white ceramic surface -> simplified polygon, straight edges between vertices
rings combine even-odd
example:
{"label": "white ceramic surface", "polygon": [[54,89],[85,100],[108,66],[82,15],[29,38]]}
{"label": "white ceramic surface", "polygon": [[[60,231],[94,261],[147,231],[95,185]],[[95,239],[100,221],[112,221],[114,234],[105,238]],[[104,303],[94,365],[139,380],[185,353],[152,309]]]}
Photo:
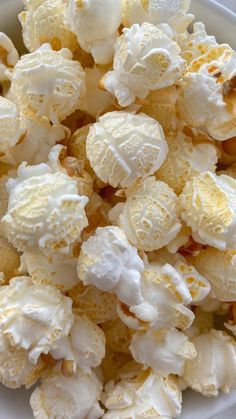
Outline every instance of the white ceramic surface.
{"label": "white ceramic surface", "polygon": [[[232,391],[229,395],[222,395],[216,399],[212,398],[205,398],[195,393],[188,390],[184,395],[183,412],[180,419],[236,419],[236,391]],[[214,34],[219,41],[228,42],[236,49],[236,15],[223,7],[212,0],[192,0],[192,11],[195,15],[197,20],[205,22],[208,32]],[[16,390],[10,390],[0,385],[0,419],[32,419],[33,417],[29,405],[29,399],[32,390],[26,391],[22,389]],[[14,41],[16,46],[20,49],[22,48],[22,41],[19,35],[19,26],[16,15],[21,8],[22,0],[0,0],[0,30],[9,34]],[[236,0],[217,0],[224,5],[230,5],[230,1],[235,8]]]}

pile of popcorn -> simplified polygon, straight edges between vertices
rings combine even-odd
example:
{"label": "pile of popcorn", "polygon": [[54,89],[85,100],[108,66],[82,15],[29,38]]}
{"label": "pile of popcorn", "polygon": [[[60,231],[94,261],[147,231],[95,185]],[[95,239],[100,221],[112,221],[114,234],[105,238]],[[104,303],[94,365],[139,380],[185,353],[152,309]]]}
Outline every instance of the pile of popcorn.
{"label": "pile of popcorn", "polygon": [[0,34],[0,382],[10,388],[29,387],[38,382],[30,401],[35,419],[116,419],[173,418],[181,414],[182,391],[188,387],[208,397],[236,388],[236,54],[228,44],[218,44],[215,37],[207,34],[203,23],[194,23],[192,33],[187,30],[194,17],[189,12],[190,0],[24,0],[24,10],[19,14],[27,54],[20,57],[12,42],[4,33]]}

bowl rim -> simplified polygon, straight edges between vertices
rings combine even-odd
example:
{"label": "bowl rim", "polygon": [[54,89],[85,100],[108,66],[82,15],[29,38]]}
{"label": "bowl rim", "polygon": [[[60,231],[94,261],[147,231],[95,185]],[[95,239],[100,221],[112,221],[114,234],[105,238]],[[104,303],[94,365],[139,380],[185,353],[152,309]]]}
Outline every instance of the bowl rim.
{"label": "bowl rim", "polygon": [[[212,10],[213,10],[222,16],[222,14],[229,20],[234,24],[236,24],[236,13],[229,9],[227,7],[220,3],[214,0],[194,0],[194,3],[198,3]],[[190,1],[193,2],[193,0]]]}

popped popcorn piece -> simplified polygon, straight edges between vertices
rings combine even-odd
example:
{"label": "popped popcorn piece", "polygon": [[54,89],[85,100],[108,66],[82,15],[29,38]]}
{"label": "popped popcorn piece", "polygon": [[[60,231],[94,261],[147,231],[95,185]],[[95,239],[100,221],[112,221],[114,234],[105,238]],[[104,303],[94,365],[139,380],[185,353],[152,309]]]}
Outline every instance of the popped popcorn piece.
{"label": "popped popcorn piece", "polygon": [[87,172],[91,174],[91,172],[92,168],[91,168],[89,160],[87,156],[86,147],[86,142],[89,131],[91,124],[87,124],[76,130],[73,134],[69,139],[67,148],[68,154],[78,159],[81,169],[85,169]]}
{"label": "popped popcorn piece", "polygon": [[43,380],[41,385],[35,389],[31,396],[30,401],[31,406],[35,419],[60,418],[98,419],[102,416],[103,411],[100,407],[98,402],[102,388],[102,386],[95,373],[87,374],[79,370],[71,377],[66,377],[56,370],[51,372],[51,374]]}
{"label": "popped popcorn piece", "polygon": [[99,118],[99,122],[93,124],[90,128],[86,143],[87,154],[91,165],[96,174],[103,182],[107,182],[114,187],[120,186],[125,187],[129,186],[138,178],[142,178],[153,174],[163,163],[166,157],[168,150],[163,131],[158,122],[144,114],[136,114],[125,112],[110,112]]}
{"label": "popped popcorn piece", "polygon": [[190,239],[191,241],[191,236],[192,232],[190,227],[189,227],[184,223],[183,222],[181,229],[177,235],[166,247],[169,252],[173,254],[174,254],[182,247],[188,246]]}
{"label": "popped popcorn piece", "polygon": [[86,82],[86,91],[85,95],[82,100],[80,107],[81,110],[89,114],[95,118],[97,118],[111,108],[114,108],[113,103],[114,99],[112,94],[103,90],[99,88],[99,82],[106,72],[107,71],[103,69],[96,66],[92,68],[85,68]]}
{"label": "popped popcorn piece", "polygon": [[45,116],[55,123],[61,121],[74,111],[79,108],[82,98],[85,93],[85,74],[79,62],[72,61],[72,54],[68,49],[64,48],[59,51],[54,51],[49,44],[43,44],[40,48],[29,54],[23,55],[14,68],[12,76],[11,92],[15,97],[18,104],[23,113],[28,114],[32,113],[41,116]]}
{"label": "popped popcorn piece", "polygon": [[50,43],[54,50],[59,50],[62,48],[69,48],[73,53],[77,46],[77,40],[75,35],[70,31],[69,31],[64,22],[66,13],[66,3],[62,0],[34,0],[27,4],[27,8],[19,14],[19,19],[22,26],[22,34],[25,46],[31,52],[35,51],[38,48],[45,43]]}
{"label": "popped popcorn piece", "polygon": [[9,152],[9,150],[13,147],[19,142],[20,142],[23,136],[24,136],[25,130],[21,123],[20,115],[19,111],[17,107],[13,102],[6,98],[0,96],[0,158]]}
{"label": "popped popcorn piece", "polygon": [[194,264],[199,272],[203,275],[210,281],[211,285],[211,294],[213,298],[217,298],[217,300],[224,301],[236,301],[236,251],[232,250],[220,251],[220,250],[208,247],[208,248],[201,250],[194,260]]}
{"label": "popped popcorn piece", "polygon": [[167,183],[175,192],[178,196],[182,191],[186,182],[193,177],[198,175],[205,171],[215,172],[218,158],[217,149],[213,143],[205,142],[195,142],[193,138],[191,138],[180,131],[170,132],[166,138],[169,151],[166,159],[156,174],[157,179]]}
{"label": "popped popcorn piece", "polygon": [[117,352],[125,353],[129,353],[129,347],[132,333],[130,329],[118,318],[115,319],[107,322],[105,322],[102,326],[102,328],[105,334],[106,338],[106,343],[111,350]]}
{"label": "popped popcorn piece", "polygon": [[161,249],[158,251],[154,252],[148,256],[149,261],[156,263],[151,263],[151,267],[158,269],[158,265],[170,264],[175,268],[188,288],[189,292],[191,296],[191,304],[195,304],[203,300],[209,293],[211,289],[211,286],[207,278],[203,276],[197,271],[193,265],[196,259],[191,260],[191,262],[187,261],[183,256],[178,253],[174,254],[169,253],[166,249]]}
{"label": "popped popcorn piece", "polygon": [[138,182],[127,191],[127,199],[125,203],[120,205],[121,212],[118,221],[130,242],[140,250],[149,251],[158,249],[166,245],[177,235],[181,228],[178,216],[179,214],[179,207],[177,197],[172,189],[165,183],[157,180],[153,177],[149,177],[140,182]]}
{"label": "popped popcorn piece", "polygon": [[88,201],[87,197],[79,195],[77,191],[77,183],[75,179],[71,178],[63,173],[58,172],[52,173],[52,169],[47,164],[42,164],[35,166],[25,166],[23,162],[19,167],[18,172],[18,178],[14,179],[8,180],[9,202],[8,211],[1,221],[9,240],[17,249],[22,251],[33,246],[39,246],[42,251],[46,254],[60,253],[65,254],[69,254],[74,243],[80,241],[80,234],[84,227],[88,224],[84,209]]}
{"label": "popped popcorn piece", "polygon": [[6,81],[10,78],[10,73],[16,64],[19,59],[19,55],[14,45],[10,39],[5,33],[1,32],[0,33],[0,81]]}
{"label": "popped popcorn piece", "polygon": [[105,419],[129,419],[158,417],[163,418],[170,419],[181,413],[181,409],[182,395],[176,377],[170,376],[165,378],[155,373],[150,369],[144,371],[138,367],[133,367],[131,370],[120,375],[117,380],[108,382],[105,387],[105,391],[102,396],[102,400],[105,406],[108,410],[103,417]]}
{"label": "popped popcorn piece", "polygon": [[145,270],[141,279],[141,290],[144,301],[140,304],[128,307],[123,304],[119,304],[117,308],[118,315],[125,324],[130,328],[138,330],[145,330],[153,326],[157,331],[164,328],[175,327],[185,330],[190,326],[194,318],[194,314],[184,305],[190,303],[192,300],[190,292],[184,280],[176,269],[168,263],[161,264],[163,263],[153,263],[145,266]]}
{"label": "popped popcorn piece", "polygon": [[86,207],[86,214],[88,221],[89,225],[83,230],[82,235],[83,240],[87,240],[91,235],[95,234],[96,229],[99,227],[104,227],[110,224],[108,216],[108,214],[111,208],[111,205],[100,197],[101,196],[94,192],[90,198],[90,200]]}
{"label": "popped popcorn piece", "polygon": [[68,0],[66,22],[71,31],[77,36],[80,46],[87,52],[91,53],[96,63],[101,64],[107,64],[111,62],[113,57],[113,46],[117,36],[118,36],[118,29],[121,23],[122,16],[121,13],[121,0]]}
{"label": "popped popcorn piece", "polygon": [[73,306],[75,307],[75,311],[80,315],[86,314],[91,320],[97,324],[101,324],[108,321],[115,319],[117,316],[116,307],[117,301],[117,297],[113,294],[102,291],[95,287],[91,286],[85,287],[82,282],[67,292],[69,296],[73,301]]}
{"label": "popped popcorn piece", "polygon": [[0,329],[7,338],[10,344],[17,349],[24,349],[28,351],[28,358],[29,362],[36,364],[39,357],[42,353],[47,353],[52,349],[56,347],[60,339],[68,334],[73,323],[72,304],[72,300],[62,295],[59,290],[48,285],[36,285],[32,283],[31,277],[14,277],[8,285],[0,287],[0,312],[1,324]]}
{"label": "popped popcorn piece", "polygon": [[103,379],[104,383],[106,383],[111,380],[115,380],[128,362],[129,363],[135,364],[135,362],[132,357],[130,353],[119,352],[115,352],[111,350],[109,346],[107,346],[106,349],[106,353],[105,357],[102,362],[100,367],[103,375]]}
{"label": "popped popcorn piece", "polygon": [[236,135],[236,125],[234,88],[236,53],[232,50],[226,50],[219,59],[206,64],[202,65],[198,72],[189,72],[183,76],[183,80],[180,83],[181,89],[177,103],[177,107],[180,117],[184,119],[187,123],[193,127],[202,129],[216,140],[223,141],[228,139]]}
{"label": "popped popcorn piece", "polygon": [[4,176],[0,176],[0,236],[4,236],[4,230],[1,224],[1,220],[4,215],[6,214],[8,207],[8,196],[7,187],[6,185],[9,178],[7,175],[2,175]]}
{"label": "popped popcorn piece", "polygon": [[189,9],[190,5],[190,0],[143,0],[122,0],[122,22],[124,26],[130,26],[135,23],[141,24],[146,21],[155,25],[164,24],[168,24],[173,30],[178,32],[182,32],[186,29],[193,18],[193,15],[187,13]]}
{"label": "popped popcorn piece", "polygon": [[189,387],[196,391],[201,393],[206,396],[217,396],[220,390],[226,393],[236,386],[236,344],[233,338],[221,331],[212,329],[209,333],[198,335],[192,339],[196,349],[197,355],[194,360],[187,361],[183,377]]}
{"label": "popped popcorn piece", "polygon": [[95,368],[101,364],[102,360],[105,356],[105,335],[101,328],[84,315],[80,316],[76,314],[74,322],[68,336],[62,338],[58,343],[57,348],[51,351],[51,353],[54,359],[64,359],[69,362],[72,361],[72,367],[74,374],[76,371],[78,366],[84,373],[91,373],[91,368]]}
{"label": "popped popcorn piece", "polygon": [[150,91],[170,86],[176,83],[184,73],[186,69],[186,63],[180,55],[180,49],[177,43],[168,37],[164,32],[153,25],[145,22],[140,27],[137,23],[128,28],[123,29],[123,33],[117,40],[115,47],[115,53],[113,65],[113,71],[108,72],[102,79],[101,84],[106,90],[114,94],[117,99],[120,106],[127,106],[134,102],[135,98],[144,99]]}
{"label": "popped popcorn piece", "polygon": [[4,282],[7,281],[12,278],[15,274],[20,265],[20,256],[16,250],[5,238],[0,235],[0,272],[4,274]]}
{"label": "popped popcorn piece", "polygon": [[28,352],[23,349],[17,349],[10,345],[7,339],[1,331],[0,334],[0,382],[6,386],[14,389],[23,386],[27,388],[31,387],[40,377],[42,373],[45,368],[45,365],[40,358],[36,365],[33,364],[28,361]]}
{"label": "popped popcorn piece", "polygon": [[62,291],[66,291],[74,287],[79,281],[77,274],[76,267],[76,260],[69,260],[65,262],[60,260],[52,261],[50,257],[48,258],[40,251],[36,248],[29,248],[23,252],[23,254],[21,257],[21,261],[26,267],[27,272],[31,276],[33,283],[41,285],[51,285],[62,290]]}
{"label": "popped popcorn piece", "polygon": [[196,355],[194,344],[189,341],[187,337],[183,332],[179,332],[177,329],[171,330],[162,330],[158,331],[154,329],[150,329],[147,331],[137,331],[132,337],[130,346],[130,350],[135,360],[136,361],[144,365],[153,369],[153,371],[163,376],[167,376],[171,374],[183,375],[186,360],[192,360]]}
{"label": "popped popcorn piece", "polygon": [[203,173],[189,180],[186,184],[180,196],[180,200],[182,207],[182,218],[192,229],[193,238],[198,242],[212,246],[222,250],[229,248],[236,248],[235,234],[236,224],[236,202],[235,198],[236,186],[236,181],[231,177],[224,175],[217,176],[210,172],[203,172]]}
{"label": "popped popcorn piece", "polygon": [[140,110],[142,112],[157,120],[162,126],[163,130],[166,135],[177,128],[177,121],[176,104],[178,97],[179,91],[176,85],[173,85],[162,89],[156,90],[151,91],[144,101]]}
{"label": "popped popcorn piece", "polygon": [[49,121],[45,118],[34,116],[29,117],[22,117],[21,120],[25,130],[25,134],[22,140],[13,147],[2,157],[0,157],[1,161],[14,165],[17,165],[23,161],[25,161],[30,164],[38,164],[46,161],[51,148],[58,142],[65,140],[69,135],[69,130],[64,126],[60,124],[55,124],[51,125]]}
{"label": "popped popcorn piece", "polygon": [[130,245],[123,231],[117,227],[113,226],[102,227],[97,229],[95,235],[90,237],[87,241],[83,242],[78,261],[78,277],[83,281],[84,285],[94,285],[103,291],[115,293],[120,300],[126,304],[131,305],[140,304],[143,300],[141,293],[140,278],[144,269],[144,265],[142,260],[139,256],[136,249]]}

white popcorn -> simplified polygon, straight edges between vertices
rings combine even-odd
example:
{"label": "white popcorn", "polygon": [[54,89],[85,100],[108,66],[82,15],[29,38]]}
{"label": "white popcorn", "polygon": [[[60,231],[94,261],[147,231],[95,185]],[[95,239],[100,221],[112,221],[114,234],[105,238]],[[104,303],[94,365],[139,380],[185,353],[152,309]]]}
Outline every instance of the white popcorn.
{"label": "white popcorn", "polygon": [[183,375],[186,360],[191,360],[196,356],[196,352],[193,343],[189,342],[187,336],[177,330],[162,330],[158,331],[154,329],[150,329],[147,331],[137,331],[132,337],[130,347],[131,352],[135,360],[136,361],[143,364],[148,367],[152,367],[153,371],[163,376],[171,374]]}
{"label": "white popcorn", "polygon": [[217,298],[217,300],[224,301],[236,301],[236,251],[232,250],[220,251],[220,250],[208,247],[208,248],[201,250],[194,260],[194,264],[200,273],[206,277],[210,281],[211,285],[211,294],[213,298]]}
{"label": "white popcorn", "polygon": [[192,389],[206,396],[217,396],[220,390],[226,393],[236,386],[236,343],[230,336],[223,332],[212,329],[209,333],[196,336],[192,340],[195,346],[197,353],[196,358],[186,362],[186,366],[183,378]]}
{"label": "white popcorn", "polygon": [[163,164],[159,169],[156,174],[157,179],[164,181],[174,190],[176,194],[180,194],[182,191],[186,182],[193,177],[205,171],[215,172],[218,158],[217,153],[217,149],[213,143],[196,141],[180,131],[170,133],[166,138],[169,150],[167,157]]}
{"label": "white popcorn", "polygon": [[35,364],[42,353],[47,353],[56,346],[60,339],[68,334],[73,323],[72,304],[72,300],[62,295],[59,290],[47,285],[36,285],[31,281],[30,277],[18,277],[11,279],[9,285],[0,287],[0,309],[1,329],[11,345],[18,349],[24,349],[28,351],[28,358],[30,362]]}
{"label": "white popcorn", "polygon": [[45,367],[44,363],[40,359],[36,365],[33,364],[28,361],[28,352],[23,349],[16,349],[10,345],[7,339],[1,331],[0,334],[0,382],[6,386],[10,388],[18,388],[24,386],[27,388],[31,387],[38,379],[43,371]]}
{"label": "white popcorn", "polygon": [[128,307],[121,304],[118,307],[118,314],[122,321],[130,328],[138,330],[144,330],[153,326],[157,330],[170,327],[176,327],[184,330],[190,326],[194,318],[194,314],[185,305],[189,304],[192,300],[190,292],[184,280],[176,269],[168,263],[163,264],[153,263],[145,266],[145,270],[142,275],[141,284],[141,289],[144,300],[141,304],[135,305]]}
{"label": "white popcorn", "polygon": [[43,380],[41,385],[35,389],[30,398],[30,402],[35,419],[60,418],[98,419],[102,416],[103,411],[100,407],[98,402],[102,388],[102,385],[94,373],[86,374],[78,370],[76,374],[71,377],[66,377],[56,370]]}
{"label": "white popcorn", "polygon": [[56,143],[66,139],[69,135],[69,130],[65,126],[58,124],[51,125],[47,119],[41,117],[33,116],[31,117],[21,118],[22,123],[26,132],[21,142],[10,149],[8,153],[1,158],[1,161],[14,165],[17,165],[23,161],[25,161],[30,164],[38,164],[46,161],[49,153],[51,149]]}
{"label": "white popcorn", "polygon": [[64,22],[66,11],[66,3],[62,0],[34,0],[27,4],[27,9],[19,14],[19,19],[22,26],[22,33],[25,46],[31,53],[45,43],[50,43],[54,50],[59,50],[63,47],[69,49],[73,52],[76,48],[77,42],[76,36],[66,28]]}
{"label": "white popcorn", "polygon": [[80,45],[85,51],[91,53],[96,63],[101,64],[107,64],[111,62],[113,57],[113,45],[118,35],[118,29],[121,23],[121,0],[69,0],[67,7],[67,15],[66,20],[68,26],[74,34],[76,34]]}
{"label": "white popcorn", "polygon": [[102,396],[102,400],[105,406],[108,410],[103,417],[105,419],[122,419],[161,418],[170,419],[180,414],[181,410],[182,395],[176,377],[170,376],[165,378],[155,373],[150,369],[144,371],[140,368],[131,365],[130,369],[128,364],[127,371],[122,374],[114,381],[108,382],[105,387],[105,391]]}
{"label": "white popcorn", "polygon": [[105,356],[105,335],[101,328],[94,323],[86,316],[75,315],[75,319],[69,335],[60,340],[56,349],[51,351],[53,358],[58,359],[64,359],[73,363],[73,370],[75,371],[78,366],[84,373],[90,373],[92,368],[94,368],[100,365],[102,360]]}
{"label": "white popcorn", "polygon": [[[6,175],[2,175],[4,176],[0,176],[0,198],[1,196],[0,203],[0,236],[4,237],[4,230],[1,224],[1,220],[4,215],[6,214],[8,206],[8,196],[7,185],[6,187],[9,177]],[[0,164],[1,166],[1,162]]]}
{"label": "white popcorn", "polygon": [[193,18],[193,15],[187,14],[190,6],[190,0],[122,0],[122,22],[124,26],[130,26],[135,23],[141,24],[144,22],[148,22],[154,24],[154,25],[167,24],[175,31],[179,32],[183,32],[187,27]]}
{"label": "white popcorn", "polygon": [[81,283],[80,283],[72,289],[68,291],[68,295],[72,298],[74,307],[76,307],[76,312],[80,315],[86,314],[91,320],[97,324],[101,324],[108,321],[115,319],[117,316],[116,307],[117,301],[117,297],[113,294],[105,292],[100,290],[94,286],[90,286],[86,287]]}
{"label": "white popcorn", "polygon": [[181,90],[177,104],[180,117],[184,119],[187,123],[193,127],[202,129],[215,139],[219,141],[224,141],[236,135],[235,120],[236,120],[234,108],[235,99],[231,94],[234,88],[232,84],[235,76],[235,71],[236,53],[231,50],[226,50],[219,60],[212,61],[208,64],[204,64],[198,72],[188,72],[183,78],[181,84]]}
{"label": "white popcorn", "polygon": [[143,99],[148,95],[149,91],[159,89],[173,85],[179,80],[186,70],[186,63],[180,55],[180,49],[176,42],[172,40],[162,31],[149,23],[143,23],[142,26],[135,24],[129,29],[123,29],[123,33],[117,40],[115,47],[115,53],[113,67],[113,71],[108,72],[103,78],[101,82],[103,87],[108,91],[114,94],[117,99],[120,106],[127,106],[134,102],[135,98]]}
{"label": "white popcorn", "polygon": [[10,73],[16,64],[19,59],[19,55],[17,51],[9,37],[4,33],[0,31],[0,81],[6,81],[10,78]]}
{"label": "white popcorn", "polygon": [[203,172],[203,173],[189,180],[186,184],[180,196],[182,208],[182,219],[192,228],[193,234],[193,238],[198,242],[212,246],[222,250],[229,248],[236,249],[236,201],[235,197],[236,187],[236,180],[226,175],[217,176],[210,172]]}
{"label": "white popcorn", "polygon": [[114,187],[120,186],[125,187],[129,186],[138,178],[142,178],[153,174],[163,163],[166,157],[168,149],[162,128],[158,122],[144,114],[136,114],[125,112],[110,112],[99,118],[99,122],[93,124],[90,128],[86,143],[87,154],[91,165],[97,175],[103,182],[107,182]]}
{"label": "white popcorn", "polygon": [[112,108],[114,100],[113,95],[99,88],[99,83],[101,79],[105,74],[105,70],[96,66],[92,68],[85,68],[86,82],[86,91],[85,95],[82,100],[80,107],[81,110],[87,113],[96,119],[98,117],[103,114],[106,110]]}
{"label": "white popcorn", "polygon": [[22,56],[13,70],[11,90],[21,110],[26,114],[31,113],[41,116],[47,116],[53,123],[57,123],[65,118],[74,111],[79,108],[82,98],[85,93],[85,74],[79,62],[72,60],[72,53],[67,49],[63,49],[54,52],[49,44],[44,44],[34,52]]}
{"label": "white popcorn", "polygon": [[130,242],[140,250],[149,251],[156,250],[166,245],[177,235],[181,228],[178,216],[179,214],[179,207],[177,197],[172,189],[165,183],[157,180],[153,177],[149,177],[135,185],[127,191],[127,199],[125,203],[120,205],[121,213],[118,221]]}
{"label": "white popcorn", "polygon": [[19,178],[8,180],[9,202],[8,210],[2,221],[3,226],[9,240],[17,249],[21,251],[33,246],[39,246],[41,250],[48,254],[58,253],[68,254],[71,250],[72,245],[76,242],[80,241],[80,234],[84,227],[88,225],[84,208],[88,201],[87,197],[79,195],[77,191],[77,184],[76,180],[60,172],[53,173],[49,166],[42,163],[41,165],[27,167],[23,164],[19,166],[18,173]]}
{"label": "white popcorn", "polygon": [[75,286],[79,282],[76,269],[76,261],[72,259],[67,261],[64,263],[61,261],[52,261],[50,257],[48,258],[40,251],[36,248],[29,248],[23,252],[23,254],[21,257],[21,261],[26,267],[28,274],[32,277],[32,281],[36,284],[47,285],[51,285],[64,291],[68,290]]}
{"label": "white popcorn", "polygon": [[11,101],[4,97],[0,96],[0,158],[10,151],[21,139],[24,135],[25,131],[21,123],[20,114],[18,109],[16,105]]}
{"label": "white popcorn", "polygon": [[84,285],[94,285],[103,291],[115,293],[120,300],[126,304],[131,305],[140,304],[143,300],[141,293],[141,288],[140,281],[141,275],[144,269],[144,264],[142,260],[139,256],[136,249],[130,245],[123,231],[117,227],[113,226],[109,226],[96,229],[95,235],[90,237],[86,242],[83,242],[78,261],[78,277],[83,281]]}

